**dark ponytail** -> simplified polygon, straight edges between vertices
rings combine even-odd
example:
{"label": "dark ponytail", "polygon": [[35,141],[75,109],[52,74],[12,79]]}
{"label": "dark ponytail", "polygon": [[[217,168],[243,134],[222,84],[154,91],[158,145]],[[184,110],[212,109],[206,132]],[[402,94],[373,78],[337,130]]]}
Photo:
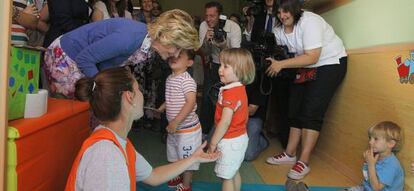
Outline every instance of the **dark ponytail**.
{"label": "dark ponytail", "polygon": [[83,78],[77,81],[76,85],[75,96],[78,100],[83,101],[89,101],[91,107],[94,114],[99,120],[103,122],[116,120],[118,117],[121,109],[122,91],[133,91],[133,87],[134,79],[131,73],[128,69],[121,67],[117,68],[112,68],[101,71],[92,78]]}
{"label": "dark ponytail", "polygon": [[77,81],[75,85],[75,98],[81,101],[88,101],[90,98],[92,90],[94,80],[91,78],[86,77]]}

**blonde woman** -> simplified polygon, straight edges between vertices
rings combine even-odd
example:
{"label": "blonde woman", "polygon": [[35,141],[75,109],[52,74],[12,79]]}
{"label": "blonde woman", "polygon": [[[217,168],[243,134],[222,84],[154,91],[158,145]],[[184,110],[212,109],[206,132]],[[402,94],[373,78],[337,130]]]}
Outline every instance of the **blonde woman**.
{"label": "blonde woman", "polygon": [[109,19],[99,22],[91,23],[61,36],[51,44],[45,54],[45,70],[48,78],[50,90],[52,94],[57,94],[67,98],[73,98],[75,82],[84,76],[91,77],[98,73],[101,69],[116,67],[127,64],[137,64],[147,59],[153,54],[154,50],[164,59],[171,57],[177,57],[182,49],[198,49],[200,45],[197,30],[193,27],[193,22],[189,13],[176,9],[164,13],[147,27],[148,26],[130,19],[120,18]]}

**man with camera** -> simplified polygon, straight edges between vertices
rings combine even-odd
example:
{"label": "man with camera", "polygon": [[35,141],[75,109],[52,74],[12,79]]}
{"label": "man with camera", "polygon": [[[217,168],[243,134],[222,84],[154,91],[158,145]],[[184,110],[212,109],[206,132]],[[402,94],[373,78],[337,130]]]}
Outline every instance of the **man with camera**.
{"label": "man with camera", "polygon": [[201,113],[201,119],[200,119],[203,129],[204,134],[208,134],[214,123],[215,101],[214,101],[211,89],[220,82],[218,72],[219,66],[219,54],[221,50],[228,48],[239,48],[241,43],[241,30],[238,24],[237,24],[231,20],[227,20],[226,16],[222,15],[223,9],[222,5],[218,2],[213,1],[205,4],[205,21],[202,22],[200,26],[199,33],[200,41],[202,45],[201,49],[205,57],[206,63],[203,90],[203,99]]}

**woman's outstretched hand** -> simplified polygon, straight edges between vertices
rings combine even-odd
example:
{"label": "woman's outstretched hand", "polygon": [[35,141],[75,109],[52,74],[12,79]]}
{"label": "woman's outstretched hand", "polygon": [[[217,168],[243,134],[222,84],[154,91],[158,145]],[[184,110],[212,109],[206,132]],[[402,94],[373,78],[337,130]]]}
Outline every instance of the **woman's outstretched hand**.
{"label": "woman's outstretched hand", "polygon": [[206,147],[207,143],[207,141],[204,141],[202,145],[199,147],[197,149],[191,156],[192,158],[193,156],[195,160],[201,163],[203,163],[212,162],[217,160],[221,154],[219,151],[211,152],[213,153],[208,153],[204,152],[204,148]]}

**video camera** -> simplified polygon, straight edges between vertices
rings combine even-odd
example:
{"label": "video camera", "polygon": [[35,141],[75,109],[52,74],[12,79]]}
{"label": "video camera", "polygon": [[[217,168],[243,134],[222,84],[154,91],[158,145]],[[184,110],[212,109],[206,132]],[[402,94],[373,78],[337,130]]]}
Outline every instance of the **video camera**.
{"label": "video camera", "polygon": [[[252,42],[248,44],[247,44],[245,48],[249,50],[252,54],[254,62],[255,62],[256,70],[260,71],[264,71],[270,66],[271,62],[265,59],[270,57],[276,60],[282,60],[295,57],[293,53],[289,53],[287,46],[281,46],[277,45],[274,34],[269,32],[263,31],[260,35],[257,42]],[[279,74],[282,75],[284,74]]]}
{"label": "video camera", "polygon": [[277,45],[276,40],[274,34],[264,31],[259,34],[258,40],[241,45],[251,52],[257,73],[261,73],[259,81],[260,88],[260,92],[264,95],[269,95],[272,91],[272,79],[285,80],[289,81],[295,79],[296,69],[284,69],[279,72],[276,77],[272,78],[265,74],[267,69],[272,63],[265,58],[272,58],[276,60],[282,60],[290,58],[294,58],[295,54],[289,52],[287,46],[283,46]]}
{"label": "video camera", "polygon": [[224,31],[224,27],[226,23],[227,19],[227,16],[223,15],[220,15],[219,19],[219,23],[214,28],[214,35],[213,39],[218,43],[219,43],[223,42],[226,38],[227,37],[227,33]]}

